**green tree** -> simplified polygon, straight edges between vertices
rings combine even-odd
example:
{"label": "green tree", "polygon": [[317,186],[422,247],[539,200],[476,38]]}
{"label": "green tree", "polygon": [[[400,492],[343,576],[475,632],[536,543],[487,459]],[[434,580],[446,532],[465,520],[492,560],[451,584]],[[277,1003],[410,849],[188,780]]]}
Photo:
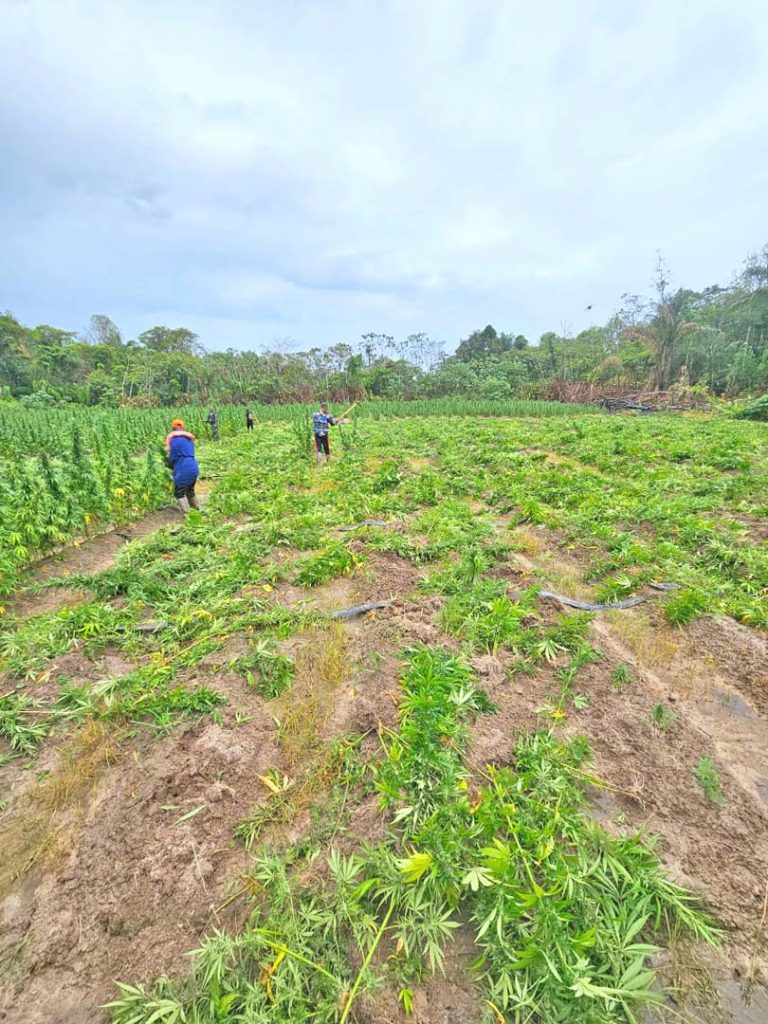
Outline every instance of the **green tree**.
{"label": "green tree", "polygon": [[463,362],[468,362],[484,356],[499,355],[511,349],[513,345],[512,335],[506,334],[499,334],[492,325],[487,325],[484,329],[475,331],[470,336],[459,343],[454,357]]}
{"label": "green tree", "polygon": [[12,396],[27,394],[31,390],[32,378],[30,370],[29,353],[31,346],[31,332],[17,321],[10,312],[0,315],[0,386],[8,388]]}
{"label": "green tree", "polygon": [[549,374],[555,379],[558,375],[557,344],[559,340],[557,333],[549,331],[543,334],[540,339],[540,346],[545,353],[548,366]]}
{"label": "green tree", "polygon": [[198,336],[190,330],[185,328],[170,328],[163,326],[156,326],[140,334],[138,338],[139,343],[144,347],[155,352],[164,353],[174,353],[184,355],[202,355],[202,348],[199,343]]}
{"label": "green tree", "polygon": [[123,342],[121,333],[119,329],[109,317],[104,314],[93,314],[90,319],[88,334],[88,340],[95,345],[103,345],[118,348],[122,346]]}
{"label": "green tree", "polygon": [[366,386],[370,394],[376,397],[387,398],[409,398],[416,397],[420,389],[420,382],[423,375],[419,368],[405,360],[380,359],[364,373]]}
{"label": "green tree", "polygon": [[694,293],[688,290],[680,289],[673,294],[668,293],[669,273],[662,256],[658,253],[654,279],[656,298],[651,308],[651,314],[647,322],[635,324],[627,329],[627,337],[638,339],[646,345],[654,359],[654,385],[657,390],[665,390],[672,384],[675,360],[682,337],[687,331],[696,330],[697,325],[687,317],[689,303]]}

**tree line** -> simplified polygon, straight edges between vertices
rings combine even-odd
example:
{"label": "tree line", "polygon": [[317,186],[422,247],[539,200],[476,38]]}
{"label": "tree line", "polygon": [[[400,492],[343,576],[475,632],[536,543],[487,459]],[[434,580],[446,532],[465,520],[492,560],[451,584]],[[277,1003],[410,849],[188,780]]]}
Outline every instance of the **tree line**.
{"label": "tree line", "polygon": [[186,404],[310,402],[319,396],[341,401],[367,397],[394,398],[434,398],[456,396],[485,399],[534,398],[551,394],[553,384],[580,382],[639,390],[665,390],[677,381],[719,395],[733,396],[768,392],[768,244],[758,253],[750,256],[729,286],[713,285],[699,292],[683,288],[671,290],[669,272],[660,256],[656,264],[652,297],[624,295],[620,309],[603,325],[591,327],[573,336],[548,331],[533,345],[524,335],[501,331],[489,325],[461,340],[453,355],[423,332],[402,339],[371,332],[354,344],[343,343],[301,352],[267,351],[205,351],[195,333],[185,328],[154,327],[129,340],[106,314],[94,314],[84,335],[46,325],[24,326],[10,312],[0,316],[0,397],[22,400],[25,405],[158,406]]}

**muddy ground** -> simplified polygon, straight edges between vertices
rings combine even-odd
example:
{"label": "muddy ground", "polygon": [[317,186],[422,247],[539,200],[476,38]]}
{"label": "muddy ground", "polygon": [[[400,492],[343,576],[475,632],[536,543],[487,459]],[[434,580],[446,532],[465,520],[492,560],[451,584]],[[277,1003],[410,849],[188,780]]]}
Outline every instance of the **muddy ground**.
{"label": "muddy ground", "polygon": [[[4,852],[0,883],[0,1020],[12,1024],[97,1024],[109,1018],[100,1006],[115,996],[114,980],[149,981],[161,974],[185,974],[190,951],[211,927],[238,928],[249,909],[238,893],[249,854],[232,836],[236,824],[269,795],[258,777],[273,769],[298,778],[331,738],[365,732],[365,752],[374,755],[378,723],[395,724],[400,650],[414,643],[458,645],[436,625],[442,601],[416,592],[421,571],[394,555],[373,555],[358,574],[310,591],[288,584],[277,585],[271,600],[334,609],[386,597],[392,605],[372,616],[341,623],[332,635],[309,630],[285,644],[300,669],[289,694],[269,704],[224,666],[245,644],[241,638],[199,665],[183,681],[206,682],[229,698],[220,720],[184,724],[162,738],[116,726],[91,726],[50,740],[35,764],[22,770],[15,761],[0,770],[9,805],[0,818]],[[597,771],[607,785],[591,793],[593,813],[611,829],[644,829],[659,836],[659,851],[671,877],[696,891],[726,931],[723,952],[703,959],[715,978],[706,1000],[693,1000],[690,979],[698,977],[700,953],[677,949],[663,961],[667,977],[679,990],[677,1011],[687,1020],[750,1024],[768,1019],[768,1000],[758,986],[748,1007],[741,994],[753,957],[765,972],[765,947],[758,932],[768,878],[768,640],[728,620],[702,618],[683,631],[664,624],[658,596],[650,595],[646,604],[627,612],[599,614],[591,628],[603,659],[583,670],[574,689],[589,699],[588,707],[570,709],[564,730],[590,738]],[[500,711],[477,721],[468,760],[476,765],[509,763],[517,734],[542,724],[541,707],[557,688],[552,665],[531,676],[511,675],[511,657],[501,654],[473,659],[477,674]],[[474,1024],[481,1011],[476,995],[460,971],[475,955],[463,930],[449,952],[447,978],[436,978],[417,994],[413,1017],[404,1018],[392,997],[359,1006],[358,1023],[381,1024],[408,1019],[424,1024]],[[553,564],[579,588],[579,563],[543,534],[534,552],[512,557],[508,569],[510,591]],[[39,576],[107,568],[126,538],[112,534],[60,555],[53,567],[39,566]],[[357,806],[339,844],[350,849],[385,828],[374,800]],[[91,681],[131,670],[113,651],[96,661],[70,654],[69,673]],[[298,704],[312,709],[309,737],[279,743],[273,718]],[[693,767],[703,754],[721,766],[725,804],[709,802],[693,778]],[[79,599],[76,591],[58,590],[17,598],[16,612],[28,614]],[[677,714],[667,731],[652,726],[649,710],[660,701]],[[308,819],[308,807],[278,833],[280,841],[299,837]],[[633,680],[619,691],[612,683],[611,672],[620,661],[630,666]],[[168,524],[167,513],[132,528],[135,537]],[[329,642],[335,645],[340,670],[323,669]]]}

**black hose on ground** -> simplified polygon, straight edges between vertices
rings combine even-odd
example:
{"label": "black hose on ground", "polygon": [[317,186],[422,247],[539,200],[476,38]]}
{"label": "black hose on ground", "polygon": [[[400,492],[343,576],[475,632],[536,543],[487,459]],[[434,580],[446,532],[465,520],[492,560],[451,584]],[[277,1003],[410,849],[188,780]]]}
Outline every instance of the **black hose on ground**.
{"label": "black hose on ground", "polygon": [[644,597],[638,596],[631,597],[615,602],[597,603],[584,601],[573,599],[545,590],[539,590],[538,596],[545,599],[556,601],[567,606],[582,610],[590,611],[611,610],[625,609],[637,606],[645,601]]}
{"label": "black hose on ground", "polygon": [[370,603],[354,606],[331,613],[331,618],[335,620],[344,620],[353,618],[388,606],[390,602],[386,601],[376,601]]}
{"label": "black hose on ground", "polygon": [[[543,599],[556,601],[561,604],[581,610],[590,611],[615,610],[629,609],[645,602],[646,599],[641,596],[633,596],[619,601],[599,603],[574,599],[543,589],[538,591],[537,596]],[[376,601],[365,604],[354,606],[334,612],[330,617],[335,620],[345,620],[357,617],[389,606],[390,602],[386,601]],[[669,590],[678,589],[678,584],[652,584],[656,589]],[[513,593],[512,598],[522,596]]]}

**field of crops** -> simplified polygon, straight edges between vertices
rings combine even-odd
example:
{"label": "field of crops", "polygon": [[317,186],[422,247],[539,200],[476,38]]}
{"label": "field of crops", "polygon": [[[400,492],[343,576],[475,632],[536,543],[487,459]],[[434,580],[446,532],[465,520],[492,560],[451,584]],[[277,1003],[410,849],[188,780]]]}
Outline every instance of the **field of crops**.
{"label": "field of crops", "polygon": [[[674,1020],[753,1024],[766,1018],[768,856],[768,438],[764,424],[705,416],[611,417],[559,405],[407,407],[381,402],[335,432],[331,466],[313,464],[304,408],[284,409],[246,435],[240,409],[221,414],[221,441],[199,444],[205,508],[186,517],[157,512],[170,493],[160,453],[168,411],[2,414],[4,606],[0,626],[0,803],[5,855],[0,869],[0,1020],[161,1024],[243,1022],[573,1024]],[[31,560],[74,535],[79,541],[35,567]],[[185,410],[190,427],[204,439],[203,410]],[[131,521],[119,534],[83,536],[108,523]]]}
{"label": "field of crops", "polygon": [[[121,523],[168,502],[169,489],[163,462],[162,441],[173,417],[180,417],[199,438],[210,438],[206,409],[192,407],[169,410],[143,409],[100,411],[62,410],[23,411],[11,407],[0,408],[0,504],[4,513],[0,525],[0,596],[14,588],[20,568],[72,538],[102,529],[107,523]],[[439,415],[506,416],[511,415],[564,416],[570,408],[558,403],[530,401],[481,402],[477,401],[426,401],[409,403],[394,401],[356,404],[356,419],[378,419],[392,416]],[[299,432],[308,435],[310,410],[304,405],[250,405],[260,427],[275,421],[292,423]],[[227,405],[218,411],[220,436],[226,438],[245,431],[244,409]]]}

